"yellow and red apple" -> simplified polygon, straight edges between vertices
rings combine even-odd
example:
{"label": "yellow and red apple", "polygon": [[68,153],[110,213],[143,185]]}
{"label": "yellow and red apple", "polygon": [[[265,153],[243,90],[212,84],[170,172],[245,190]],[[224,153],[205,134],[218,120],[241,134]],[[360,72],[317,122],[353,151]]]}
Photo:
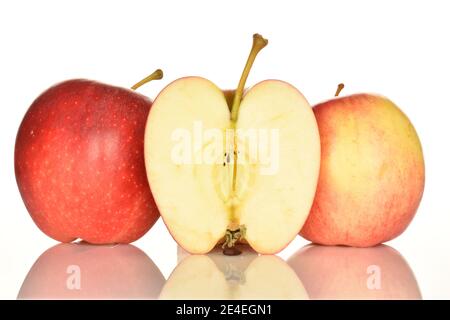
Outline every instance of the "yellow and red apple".
{"label": "yellow and red apple", "polygon": [[358,94],[338,98],[316,105],[313,109],[318,123],[321,145],[321,163],[317,190],[310,214],[300,234],[307,239],[315,243],[327,245],[344,245],[360,247],[373,246],[395,238],[403,232],[414,217],[423,193],[425,176],[423,153],[418,135],[408,117],[391,101],[384,97],[370,94]]}

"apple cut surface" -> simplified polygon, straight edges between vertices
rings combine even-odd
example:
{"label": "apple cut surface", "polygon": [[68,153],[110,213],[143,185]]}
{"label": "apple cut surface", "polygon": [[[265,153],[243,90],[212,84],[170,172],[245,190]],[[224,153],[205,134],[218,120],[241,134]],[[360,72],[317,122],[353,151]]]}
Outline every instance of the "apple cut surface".
{"label": "apple cut surface", "polygon": [[[306,219],[312,203],[317,182],[320,162],[320,145],[317,125],[310,106],[301,93],[289,84],[276,80],[263,81],[247,91],[241,103],[237,121],[233,121],[223,92],[209,80],[197,77],[187,77],[175,81],[167,86],[156,99],[148,117],[145,138],[145,154],[147,174],[154,197],[162,217],[174,239],[185,249],[192,253],[207,253],[230,231],[240,230],[244,238],[257,252],[270,254],[280,251],[295,237]],[[260,148],[255,155],[255,146],[248,137],[250,131],[267,139],[266,148]],[[192,144],[189,148],[179,142],[187,137]],[[262,150],[270,157],[262,157]],[[233,139],[227,139],[231,131]]]}
{"label": "apple cut surface", "polygon": [[[277,154],[277,165],[272,164],[270,171],[264,164],[264,158],[252,166],[249,181],[242,181],[240,185],[241,200],[236,212],[241,224],[246,226],[246,240],[257,252],[270,254],[278,252],[286,246],[295,236],[296,230],[301,229],[308,215],[315,193],[320,164],[320,142],[317,124],[309,104],[300,92],[288,83],[276,80],[266,80],[256,85],[248,91],[241,103],[237,128],[250,130],[255,127],[272,132],[278,132],[278,148],[272,152]],[[238,183],[245,174],[239,175],[240,171],[249,171],[248,167],[242,169],[238,166]],[[247,145],[239,153],[246,153],[252,147]],[[262,169],[266,169],[266,174],[262,174]]]}
{"label": "apple cut surface", "polygon": [[[145,148],[147,175],[151,184],[152,193],[156,196],[157,205],[164,213],[164,221],[174,239],[190,252],[200,253],[210,251],[218,241],[223,236],[228,224],[228,216],[227,207],[217,191],[218,180],[213,177],[222,165],[201,163],[185,163],[179,164],[172,159],[174,149],[173,133],[183,128],[192,134],[194,122],[200,122],[204,128],[216,128],[224,130],[229,126],[229,110],[221,90],[209,81],[199,78],[183,78],[172,83],[162,91],[158,97],[158,104],[152,108],[148,120],[145,135]],[[204,146],[200,146],[198,152],[201,152]]]}

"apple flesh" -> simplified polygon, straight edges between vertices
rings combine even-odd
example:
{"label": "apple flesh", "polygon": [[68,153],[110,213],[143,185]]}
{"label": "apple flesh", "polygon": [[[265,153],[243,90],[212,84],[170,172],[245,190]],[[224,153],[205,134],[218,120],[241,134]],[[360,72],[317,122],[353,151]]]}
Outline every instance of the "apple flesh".
{"label": "apple flesh", "polygon": [[384,97],[366,94],[359,94],[335,99],[318,105],[313,108],[318,123],[321,142],[321,165],[317,190],[310,214],[300,234],[307,239],[315,243],[327,245],[344,245],[360,247],[374,246],[397,237],[405,230],[413,218],[419,205],[424,189],[425,172],[423,154],[418,136],[413,126],[405,114],[393,103]]}
{"label": "apple flesh", "polygon": [[[207,253],[225,237],[225,246],[244,239],[257,252],[267,254],[279,252],[298,234],[309,212],[317,183],[320,159],[320,145],[318,129],[311,107],[301,93],[288,83],[276,80],[263,81],[248,90],[241,100],[245,80],[241,83],[233,98],[231,113],[224,93],[209,80],[198,77],[187,77],[172,82],[158,95],[149,114],[145,135],[145,157],[147,174],[154,197],[162,217],[170,232],[179,245],[191,253]],[[255,144],[244,135],[251,132],[264,133],[269,141],[265,149],[256,143],[258,153],[255,157]],[[187,162],[176,159],[180,154],[186,156]],[[267,159],[260,156],[262,152],[274,156]],[[226,139],[230,131],[233,139]],[[238,233],[240,237],[233,238]]]}
{"label": "apple flesh", "polygon": [[97,246],[81,243],[73,243],[69,244],[59,244],[49,249],[40,256],[31,268],[22,285],[17,299],[157,299],[164,284],[165,280],[159,269],[147,255],[139,249],[131,245]]}
{"label": "apple flesh", "polygon": [[301,249],[288,259],[288,263],[297,274],[311,299],[391,299],[422,299],[419,287],[412,270],[401,254],[391,247],[383,245],[371,248],[362,248],[310,245]]}
{"label": "apple flesh", "polygon": [[23,119],[17,135],[15,150],[15,170],[18,186],[26,207],[37,226],[50,237],[61,242],[70,242],[78,238],[94,244],[117,243],[128,243],[136,240],[146,233],[159,217],[146,177],[143,149],[145,124],[152,102],[144,96],[130,90],[87,80],[69,80],[50,88],[34,101]]}
{"label": "apple flesh", "polygon": [[[236,193],[232,189],[233,165],[227,162],[227,156],[232,146],[222,145],[220,151],[213,152],[220,158],[212,164],[203,163],[177,164],[172,159],[173,146],[172,135],[178,128],[184,128],[192,138],[195,133],[195,121],[200,122],[204,130],[217,129],[222,132],[233,127],[228,106],[221,90],[208,80],[196,76],[177,80],[164,89],[156,99],[149,115],[145,137],[145,154],[147,173],[154,197],[165,223],[174,238],[183,248],[192,253],[205,253],[211,250],[233,224],[246,226],[245,240],[257,251],[263,253],[275,253],[285,247],[295,236],[301,228],[308,214],[316,187],[320,158],[320,145],[317,127],[311,108],[301,93],[287,83],[275,80],[261,82],[249,90],[242,101],[236,129],[276,129],[279,133],[279,166],[274,174],[260,175],[261,163],[238,165],[236,179]],[[243,141],[237,151],[242,155],[248,154],[250,147]],[[206,150],[208,142],[200,147],[199,152]]]}
{"label": "apple flesh", "polygon": [[218,247],[207,255],[191,255],[181,254],[185,256],[172,273],[161,291],[160,299],[165,300],[194,299],[220,300],[263,299],[308,299],[308,296],[302,284],[292,269],[280,258],[276,256],[260,256],[247,246],[238,244],[239,250],[243,253],[238,256],[224,256]]}

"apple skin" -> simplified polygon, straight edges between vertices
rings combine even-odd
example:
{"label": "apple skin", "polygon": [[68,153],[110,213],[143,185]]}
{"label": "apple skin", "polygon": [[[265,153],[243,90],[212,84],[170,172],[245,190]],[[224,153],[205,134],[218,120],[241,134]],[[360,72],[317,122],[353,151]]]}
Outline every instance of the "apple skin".
{"label": "apple skin", "polygon": [[305,238],[315,243],[327,245],[343,245],[359,247],[370,247],[390,240],[401,234],[413,219],[423,194],[425,178],[424,160],[421,145],[415,129],[405,114],[394,104],[384,97],[366,94],[358,94],[327,101],[312,108],[318,123],[321,141],[321,165],[317,190],[310,214],[300,233]]}
{"label": "apple skin", "polygon": [[[287,261],[304,285],[309,297],[314,300],[335,299],[383,299],[418,300],[422,299],[421,292],[413,272],[401,254],[391,247],[384,245],[368,248],[360,248],[337,246],[308,245],[294,253]],[[379,267],[379,287],[368,287],[373,284],[371,277],[375,274],[371,266]]]}
{"label": "apple skin", "polygon": [[[18,299],[157,299],[165,282],[164,277],[152,260],[142,251],[135,246],[122,244],[110,246],[106,245],[91,245],[84,243],[72,243],[68,244],[59,244],[45,251],[36,261],[25,278],[18,295]],[[79,276],[79,288],[73,287],[74,282],[72,281],[74,276]],[[74,266],[80,269],[75,271]]]}
{"label": "apple skin", "polygon": [[16,178],[21,195],[32,218],[38,227],[50,237],[61,242],[70,242],[78,238],[94,244],[119,243],[130,243],[144,235],[158,219],[159,214],[150,190],[145,171],[143,142],[146,120],[152,103],[148,98],[133,91],[92,81],[76,79],[63,82],[52,87],[39,96],[30,107],[21,124],[16,138],[15,155],[15,168]]}

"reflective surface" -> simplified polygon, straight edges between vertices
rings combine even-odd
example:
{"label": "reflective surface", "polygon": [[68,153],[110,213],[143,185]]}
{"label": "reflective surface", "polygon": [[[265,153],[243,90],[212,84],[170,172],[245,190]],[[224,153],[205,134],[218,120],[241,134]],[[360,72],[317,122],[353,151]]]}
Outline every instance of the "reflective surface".
{"label": "reflective surface", "polygon": [[224,256],[221,249],[217,248],[207,255],[190,255],[178,248],[178,259],[179,263],[168,279],[160,295],[160,299],[308,299],[308,296],[300,280],[286,262],[277,256],[265,255],[259,255],[246,246],[238,246],[242,253],[237,256]]}
{"label": "reflective surface", "polygon": [[158,297],[165,280],[159,269],[145,253],[133,245],[96,246],[80,243],[72,244],[60,244],[50,248],[41,255],[34,264],[25,279],[18,294],[18,299],[154,299]]}
{"label": "reflective surface", "polygon": [[29,271],[18,293],[18,299],[273,299],[422,299],[421,292],[412,270],[398,251],[386,245],[368,248],[330,247],[307,245],[296,252],[286,261],[277,256],[259,255],[247,246],[239,246],[242,254],[235,256],[224,256],[220,247],[207,255],[190,255],[179,247],[177,253],[177,263],[167,280],[153,262],[143,251],[132,245],[96,246],[80,243],[54,245],[40,256]]}
{"label": "reflective surface", "polygon": [[371,248],[361,248],[308,245],[299,250],[288,259],[288,263],[294,270],[303,283],[311,299],[422,299],[421,293],[413,272],[406,261],[399,252],[389,246],[383,245]]}

